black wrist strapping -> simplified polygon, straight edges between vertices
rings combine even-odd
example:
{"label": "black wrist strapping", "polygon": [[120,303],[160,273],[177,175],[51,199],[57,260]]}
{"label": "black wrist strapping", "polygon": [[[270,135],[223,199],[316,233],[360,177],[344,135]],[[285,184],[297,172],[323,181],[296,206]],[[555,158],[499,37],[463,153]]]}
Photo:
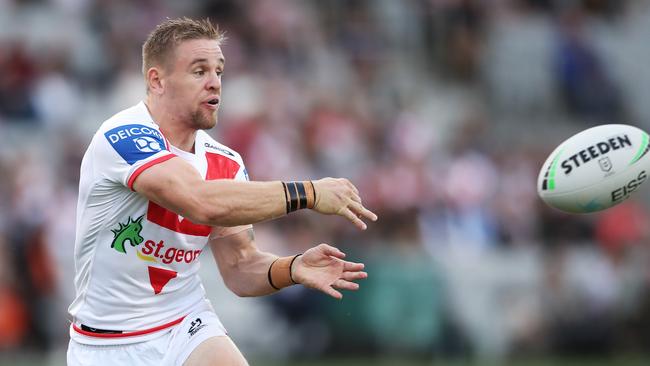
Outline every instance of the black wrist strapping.
{"label": "black wrist strapping", "polygon": [[267,273],[267,277],[269,284],[273,289],[278,290],[298,283],[293,279],[292,266],[295,261],[301,254],[296,254],[298,255],[276,258],[270,265]]}
{"label": "black wrist strapping", "polygon": [[280,258],[276,258],[271,264],[269,267],[267,274],[268,281],[271,287],[276,290],[280,290],[280,288],[276,287],[273,283],[272,279],[271,270],[273,266]]}
{"label": "black wrist strapping", "polygon": [[[286,211],[287,214],[298,210],[308,208],[308,200],[306,191],[303,182],[282,182],[284,189],[285,189]],[[312,191],[313,189],[313,183],[312,185]]]}
{"label": "black wrist strapping", "polygon": [[292,266],[295,261],[298,257],[302,255],[302,253],[295,255],[291,261],[289,267],[289,273],[291,281],[295,284],[297,284],[297,283],[293,278]]}

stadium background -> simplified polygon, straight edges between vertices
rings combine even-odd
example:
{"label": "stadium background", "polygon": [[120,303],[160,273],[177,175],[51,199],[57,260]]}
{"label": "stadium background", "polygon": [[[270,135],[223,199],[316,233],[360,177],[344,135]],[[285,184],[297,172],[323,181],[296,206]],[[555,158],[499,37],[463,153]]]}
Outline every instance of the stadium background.
{"label": "stadium background", "polygon": [[267,298],[239,299],[225,290],[210,254],[203,255],[203,280],[218,312],[233,338],[254,365],[567,364],[576,365],[647,364],[647,343],[650,336],[649,193],[646,186],[629,202],[598,215],[570,216],[546,208],[535,195],[536,172],[551,149],[574,132],[602,123],[629,123],[650,130],[650,41],[650,2],[643,0],[377,0],[373,1],[261,0],[240,1],[0,0],[0,365],[63,365],[68,337],[67,306],[72,298],[74,216],[80,159],[92,133],[104,119],[141,99],[144,90],[140,70],[140,47],[147,33],[166,16],[211,17],[227,34],[223,105],[215,137],[241,152],[253,180],[269,180],[345,176],[359,186],[367,206],[381,217],[362,234],[342,219],[305,213],[255,226],[261,248],[287,255],[324,241],[348,250],[352,259],[366,262],[370,276],[358,293],[349,293],[340,303],[297,286]]}

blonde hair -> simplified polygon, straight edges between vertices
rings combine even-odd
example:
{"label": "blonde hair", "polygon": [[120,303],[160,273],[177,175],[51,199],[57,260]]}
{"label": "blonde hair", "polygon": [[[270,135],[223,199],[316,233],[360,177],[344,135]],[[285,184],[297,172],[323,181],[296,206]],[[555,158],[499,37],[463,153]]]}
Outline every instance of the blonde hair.
{"label": "blonde hair", "polygon": [[149,35],[142,48],[142,71],[145,76],[148,69],[156,65],[162,66],[166,66],[176,47],[182,42],[187,40],[202,39],[216,40],[220,45],[225,39],[224,34],[207,19],[200,20],[196,20],[186,17],[180,18],[168,19],[157,26]]}

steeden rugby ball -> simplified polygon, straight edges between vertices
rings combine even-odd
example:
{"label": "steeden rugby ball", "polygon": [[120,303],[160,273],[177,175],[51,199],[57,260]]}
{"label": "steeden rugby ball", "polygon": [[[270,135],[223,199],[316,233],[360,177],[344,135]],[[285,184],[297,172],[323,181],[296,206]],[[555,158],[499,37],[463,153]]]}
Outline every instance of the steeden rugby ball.
{"label": "steeden rugby ball", "polygon": [[558,146],[549,156],[540,171],[537,186],[539,196],[549,205],[564,211],[574,213],[587,213],[605,209],[624,201],[646,181],[650,172],[649,135],[637,127],[619,124],[610,124],[590,128],[571,137]]}

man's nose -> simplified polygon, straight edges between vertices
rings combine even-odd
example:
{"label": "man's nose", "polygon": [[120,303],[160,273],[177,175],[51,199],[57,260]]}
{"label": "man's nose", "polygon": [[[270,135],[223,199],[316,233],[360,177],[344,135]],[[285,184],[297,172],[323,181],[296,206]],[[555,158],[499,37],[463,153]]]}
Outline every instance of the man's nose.
{"label": "man's nose", "polygon": [[212,90],[219,91],[221,87],[221,76],[215,72],[211,73],[210,77],[207,82],[206,87],[207,89]]}

